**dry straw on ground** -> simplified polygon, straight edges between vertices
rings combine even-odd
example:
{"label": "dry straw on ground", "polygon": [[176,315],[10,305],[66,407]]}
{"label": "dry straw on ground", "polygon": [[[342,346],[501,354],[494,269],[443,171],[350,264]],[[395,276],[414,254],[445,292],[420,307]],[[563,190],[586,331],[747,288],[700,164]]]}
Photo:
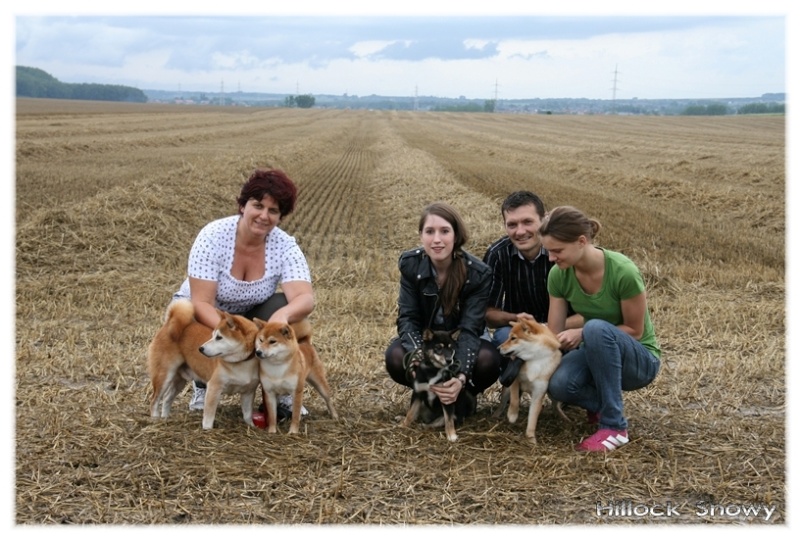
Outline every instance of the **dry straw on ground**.
{"label": "dry straw on ground", "polygon": [[[16,134],[16,373],[15,520],[17,524],[316,524],[619,524],[786,523],[784,251],[784,117],[687,118],[542,116],[270,109],[188,108],[18,100]],[[417,244],[416,221],[424,203],[443,198],[462,210],[473,236],[468,248],[479,256],[502,231],[498,204],[509,191],[522,188],[536,190],[550,206],[572,203],[603,222],[600,244],[629,254],[642,268],[649,290],[649,304],[664,351],[663,367],[654,385],[625,396],[632,443],[611,455],[578,455],[571,446],[590,432],[579,410],[570,409],[571,425],[544,411],[535,447],[524,441],[524,426],[495,420],[496,386],[481,397],[478,413],[460,428],[458,443],[449,443],[441,431],[398,426],[409,400],[408,392],[387,380],[382,351],[394,334],[398,252]],[[199,228],[209,220],[233,213],[239,186],[255,167],[280,167],[300,185],[299,207],[283,224],[308,254],[319,304],[312,318],[342,420],[330,420],[319,397],[309,390],[301,436],[270,435],[242,424],[235,399],[226,400],[212,432],[201,431],[199,414],[187,412],[188,395],[181,395],[168,422],[149,419],[145,351],[170,296],[184,277],[188,249]],[[628,502],[646,507],[673,506],[672,516],[598,516],[597,505]],[[760,505],[777,508],[769,521],[736,510]]]}

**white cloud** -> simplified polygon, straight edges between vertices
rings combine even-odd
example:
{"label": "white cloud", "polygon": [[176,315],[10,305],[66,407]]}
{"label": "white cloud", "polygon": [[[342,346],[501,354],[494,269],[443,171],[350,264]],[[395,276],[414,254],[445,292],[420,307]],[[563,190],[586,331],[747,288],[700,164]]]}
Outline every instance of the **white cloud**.
{"label": "white cloud", "polygon": [[368,57],[378,53],[398,42],[391,40],[385,40],[381,41],[377,40],[371,41],[360,41],[347,48],[360,58]]}
{"label": "white cloud", "polygon": [[211,54],[211,60],[210,65],[212,69],[218,69],[226,71],[239,70],[262,69],[264,61],[247,51],[238,51],[240,52],[229,53],[215,52]]}

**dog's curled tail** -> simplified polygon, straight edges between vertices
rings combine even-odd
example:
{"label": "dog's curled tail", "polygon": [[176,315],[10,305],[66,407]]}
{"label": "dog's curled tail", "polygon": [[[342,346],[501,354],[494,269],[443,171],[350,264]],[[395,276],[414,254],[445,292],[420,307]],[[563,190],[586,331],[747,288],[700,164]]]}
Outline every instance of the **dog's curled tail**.
{"label": "dog's curled tail", "polygon": [[177,300],[170,304],[166,312],[164,326],[169,332],[169,336],[174,342],[178,342],[182,333],[186,327],[194,321],[194,316],[195,310],[190,300],[183,299]]}

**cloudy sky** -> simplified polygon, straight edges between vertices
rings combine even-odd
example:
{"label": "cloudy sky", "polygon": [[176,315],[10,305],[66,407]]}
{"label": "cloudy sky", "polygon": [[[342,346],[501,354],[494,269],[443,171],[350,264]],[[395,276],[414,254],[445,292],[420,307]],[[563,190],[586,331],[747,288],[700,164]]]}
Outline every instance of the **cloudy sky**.
{"label": "cloudy sky", "polygon": [[[144,89],[224,91],[369,95],[430,95],[477,98],[581,97],[602,99],[621,98],[698,98],[751,97],[772,92],[789,92],[796,73],[786,55],[798,38],[796,0],[706,0],[658,2],[615,0],[568,0],[546,2],[531,0],[450,1],[457,9],[438,7],[446,2],[410,0],[387,5],[387,0],[269,1],[267,11],[256,13],[236,0],[219,1],[217,11],[208,11],[208,2],[193,2],[139,0],[125,3],[70,1],[4,1],[0,32],[5,37],[3,94],[4,162],[12,168],[7,177],[14,178],[13,64],[40,68],[64,82],[91,82],[132,85]],[[4,181],[3,203],[2,254],[13,261],[14,233],[14,181]],[[13,263],[4,266],[3,284],[6,330],[13,331],[14,310]],[[7,362],[4,395],[14,395],[13,361]],[[9,407],[2,438],[13,441],[13,407]],[[787,202],[797,204],[795,182],[787,181]],[[787,318],[787,335],[797,335],[797,316]],[[787,212],[787,238],[797,229],[792,212]],[[797,314],[797,294],[787,294],[787,308]],[[787,156],[796,155],[797,136],[788,138]],[[13,357],[13,335],[3,335],[8,357]],[[794,109],[790,107],[790,131],[797,133]],[[797,177],[793,159],[787,159],[790,177]],[[797,259],[791,242],[787,244],[787,259]],[[13,489],[6,489],[9,500],[4,508],[13,507]],[[519,8],[520,4],[536,4],[536,8]]]}
{"label": "cloudy sky", "polygon": [[65,83],[91,82],[129,85],[144,89],[219,92],[246,92],[459,97],[508,99],[562,97],[603,99],[700,98],[749,97],[786,90],[786,46],[787,2],[758,2],[759,11],[742,12],[701,9],[651,13],[626,8],[627,2],[604,2],[605,12],[589,9],[573,12],[515,11],[502,0],[483,4],[483,11],[425,9],[423,2],[404,2],[405,10],[376,11],[368,2],[330,3],[304,11],[218,14],[176,10],[166,13],[144,3],[138,13],[117,14],[95,8],[88,2],[81,8],[70,2],[68,15],[58,2],[31,2],[51,7],[20,6],[13,12],[14,64],[40,68]]}

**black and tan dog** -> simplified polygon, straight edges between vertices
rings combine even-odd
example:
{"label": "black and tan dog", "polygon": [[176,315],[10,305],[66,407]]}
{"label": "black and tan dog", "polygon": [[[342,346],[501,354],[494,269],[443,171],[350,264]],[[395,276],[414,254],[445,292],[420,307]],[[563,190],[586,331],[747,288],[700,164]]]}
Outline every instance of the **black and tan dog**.
{"label": "black and tan dog", "polygon": [[475,396],[463,389],[456,402],[444,405],[429,387],[447,381],[457,375],[459,366],[455,358],[456,343],[460,330],[446,331],[426,329],[423,333],[423,345],[419,354],[411,358],[409,367],[413,373],[413,393],[410,407],[402,423],[403,427],[408,427],[419,417],[422,406],[426,406],[435,413],[442,411],[443,416],[427,425],[432,428],[444,425],[447,438],[452,442],[457,441],[456,424],[460,423],[474,405]]}

